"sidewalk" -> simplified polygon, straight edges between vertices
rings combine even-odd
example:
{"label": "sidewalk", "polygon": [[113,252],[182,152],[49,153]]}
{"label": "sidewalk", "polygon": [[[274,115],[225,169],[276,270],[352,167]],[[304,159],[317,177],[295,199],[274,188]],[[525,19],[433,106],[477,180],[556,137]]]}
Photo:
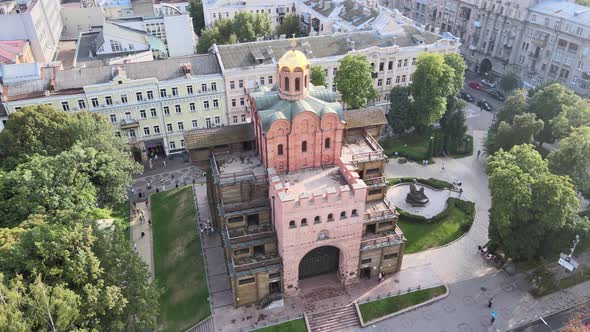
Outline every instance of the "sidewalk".
{"label": "sidewalk", "polygon": [[[154,271],[153,250],[152,228],[147,221],[151,219],[151,210],[147,206],[145,201],[135,203],[138,210],[143,211],[144,221],[142,224],[140,221],[139,214],[135,213],[134,210],[133,203],[130,203],[130,218],[131,246],[134,247],[138,254],[148,266],[150,273],[150,280],[153,280]],[[141,236],[142,230],[145,234],[144,238]]]}

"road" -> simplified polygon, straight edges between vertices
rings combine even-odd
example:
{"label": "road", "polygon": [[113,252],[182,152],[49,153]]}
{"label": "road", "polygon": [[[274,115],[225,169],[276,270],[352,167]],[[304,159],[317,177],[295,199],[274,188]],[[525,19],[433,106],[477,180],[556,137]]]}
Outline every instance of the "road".
{"label": "road", "polygon": [[512,332],[543,332],[558,331],[566,325],[572,316],[579,315],[583,323],[585,323],[590,320],[589,302],[586,302],[569,309],[544,317],[543,318],[544,322],[540,319],[539,319],[509,331]]}
{"label": "road", "polygon": [[[481,81],[484,77],[478,74],[474,74],[473,72],[467,72],[465,76],[465,84],[464,91],[472,95],[475,99],[474,104],[476,104],[480,99],[485,99],[489,102],[492,107],[494,112],[495,112],[500,108],[503,103],[493,98],[488,94],[486,90],[489,90],[481,84]],[[482,85],[482,90],[475,90],[468,86],[468,82],[474,81],[481,85]],[[474,106],[478,109],[480,107]]]}

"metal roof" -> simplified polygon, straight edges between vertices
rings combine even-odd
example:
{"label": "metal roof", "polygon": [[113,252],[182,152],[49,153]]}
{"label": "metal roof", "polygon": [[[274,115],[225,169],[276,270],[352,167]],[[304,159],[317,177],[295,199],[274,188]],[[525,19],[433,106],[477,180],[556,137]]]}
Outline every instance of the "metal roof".
{"label": "metal roof", "polygon": [[555,17],[558,17],[587,26],[590,26],[590,7],[577,4],[565,1],[545,1],[530,7],[530,11],[540,13]]}

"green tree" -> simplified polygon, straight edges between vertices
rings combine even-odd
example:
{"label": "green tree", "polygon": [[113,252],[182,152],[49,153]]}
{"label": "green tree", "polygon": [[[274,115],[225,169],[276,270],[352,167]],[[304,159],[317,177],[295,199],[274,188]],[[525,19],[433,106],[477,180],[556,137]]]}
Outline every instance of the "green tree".
{"label": "green tree", "polygon": [[188,12],[192,19],[193,27],[195,33],[200,36],[202,31],[205,27],[204,15],[203,8],[202,0],[190,0],[189,5]]}
{"label": "green tree", "polygon": [[553,136],[558,139],[561,139],[567,136],[576,128],[590,125],[590,103],[581,99],[573,105],[564,105],[563,110],[555,117],[550,122],[552,129]]}
{"label": "green tree", "polygon": [[439,120],[446,111],[447,107],[447,97],[459,93],[456,89],[455,71],[453,67],[445,63],[444,55],[436,53],[425,53],[418,58],[416,70],[413,75],[413,82],[411,86],[414,103],[414,108],[416,111],[416,125],[423,128],[427,127]]}
{"label": "green tree", "polygon": [[222,45],[221,38],[219,32],[219,30],[215,27],[203,30],[197,44],[197,53],[204,54],[208,53],[209,48],[214,44]]}
{"label": "green tree", "polygon": [[[270,17],[265,13],[253,13],[245,11],[241,11],[236,14],[232,20],[232,32],[236,35],[238,42],[245,42],[254,41],[260,37],[266,37],[272,34]],[[227,35],[223,34],[224,37],[229,38],[229,34]]]}
{"label": "green tree", "polygon": [[496,124],[503,122],[512,123],[514,116],[523,114],[527,112],[528,108],[528,102],[526,92],[525,90],[517,90],[513,95],[508,97],[502,106],[499,110],[496,119]]}
{"label": "green tree", "polygon": [[503,91],[508,92],[509,92],[519,87],[519,78],[517,74],[510,72],[512,73],[508,73],[501,78],[499,82],[499,86]]}
{"label": "green tree", "polygon": [[468,127],[465,124],[465,116],[462,110],[464,106],[464,102],[456,97],[450,97],[448,101],[447,100],[448,109],[440,120],[441,131],[443,135],[442,149],[443,149],[448,153],[455,153],[457,150],[463,142]]}
{"label": "green tree", "polygon": [[581,5],[590,7],[590,0],[576,0],[576,4],[577,3]]}
{"label": "green tree", "polygon": [[316,86],[324,86],[326,85],[326,81],[325,72],[322,66],[318,65],[312,65],[311,68],[310,80],[313,85]]}
{"label": "green tree", "polygon": [[411,88],[407,86],[396,86],[391,89],[390,96],[390,107],[387,116],[388,121],[395,134],[402,134],[407,130],[411,129],[415,124],[415,114],[412,109],[411,94]]}
{"label": "green tree", "polygon": [[454,71],[452,86],[453,84],[453,91],[449,92],[449,96],[455,97],[459,92],[463,90],[464,86],[464,75],[467,67],[463,58],[460,54],[456,53],[448,53],[444,55],[444,63],[451,67]]}
{"label": "green tree", "polygon": [[336,86],[338,90],[342,95],[343,102],[347,105],[349,109],[355,109],[367,106],[367,101],[376,98],[378,94],[373,85],[372,72],[371,66],[365,56],[357,55],[346,55],[341,61],[335,80]]}
{"label": "green tree", "polygon": [[[578,221],[577,212],[579,203],[571,181],[566,177],[555,175],[549,172],[547,164],[533,146],[527,144],[515,146],[508,152],[501,150],[488,158],[489,185],[492,197],[492,205],[490,211],[489,235],[493,245],[497,243],[511,257],[517,259],[526,259],[545,254],[554,254],[556,249],[552,243],[561,236],[560,231],[566,227],[571,226]],[[583,223],[588,223],[586,218]]]}
{"label": "green tree", "polygon": [[521,115],[515,115],[511,123],[502,121],[497,127],[492,144],[488,146],[488,153],[492,153],[501,149],[508,150],[512,148],[513,146],[523,144],[533,143],[534,136],[537,135],[544,125],[542,120],[537,120],[535,115],[530,113],[526,113]]}
{"label": "green tree", "polygon": [[550,168],[554,173],[568,176],[572,179],[578,190],[584,193],[590,193],[590,127],[581,127],[574,130],[571,135],[562,140],[558,149],[549,154],[548,159]]}
{"label": "green tree", "polygon": [[300,23],[300,17],[294,14],[289,14],[283,18],[283,20],[280,25],[276,29],[276,34],[280,36],[281,35],[285,35],[288,37],[294,36],[292,35],[298,36],[301,34]]}

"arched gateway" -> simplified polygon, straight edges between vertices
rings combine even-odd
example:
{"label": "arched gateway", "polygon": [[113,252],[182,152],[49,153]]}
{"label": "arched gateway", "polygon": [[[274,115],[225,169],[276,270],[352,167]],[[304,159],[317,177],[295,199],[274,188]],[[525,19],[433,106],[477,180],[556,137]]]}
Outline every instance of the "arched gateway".
{"label": "arched gateway", "polygon": [[303,257],[299,264],[299,280],[324,274],[331,273],[338,271],[340,260],[340,251],[338,248],[331,246],[323,246],[312,250]]}

